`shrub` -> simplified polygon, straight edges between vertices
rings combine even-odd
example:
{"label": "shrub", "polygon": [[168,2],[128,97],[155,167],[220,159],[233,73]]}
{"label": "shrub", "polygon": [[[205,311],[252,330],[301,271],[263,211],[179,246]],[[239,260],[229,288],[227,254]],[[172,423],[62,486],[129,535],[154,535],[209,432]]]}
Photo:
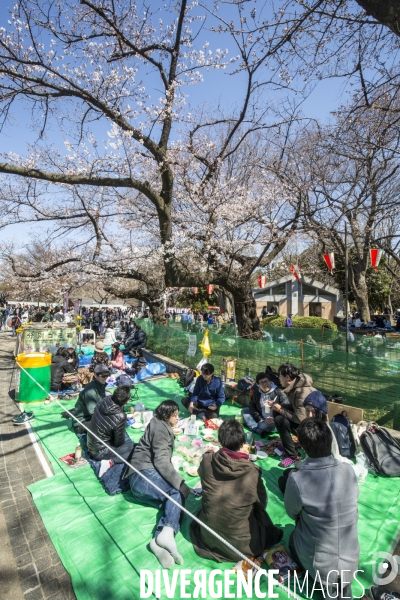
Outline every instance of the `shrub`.
{"label": "shrub", "polygon": [[[305,329],[310,328],[321,329],[323,325],[327,328],[337,331],[337,325],[329,320],[318,317],[301,317],[292,317],[293,325],[294,328],[303,328]],[[269,316],[262,320],[262,324],[265,326],[280,327],[285,327],[286,317],[273,315],[274,316]]]}

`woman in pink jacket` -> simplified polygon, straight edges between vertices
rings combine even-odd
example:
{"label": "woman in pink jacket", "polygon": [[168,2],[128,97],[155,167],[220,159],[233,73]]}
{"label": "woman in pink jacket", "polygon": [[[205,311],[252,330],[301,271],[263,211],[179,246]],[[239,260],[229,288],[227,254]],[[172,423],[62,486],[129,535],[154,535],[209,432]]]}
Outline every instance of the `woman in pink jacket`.
{"label": "woman in pink jacket", "polygon": [[120,344],[115,342],[112,346],[111,353],[111,359],[109,362],[109,366],[112,367],[116,368],[120,370],[125,370],[124,356],[121,350],[120,349]]}

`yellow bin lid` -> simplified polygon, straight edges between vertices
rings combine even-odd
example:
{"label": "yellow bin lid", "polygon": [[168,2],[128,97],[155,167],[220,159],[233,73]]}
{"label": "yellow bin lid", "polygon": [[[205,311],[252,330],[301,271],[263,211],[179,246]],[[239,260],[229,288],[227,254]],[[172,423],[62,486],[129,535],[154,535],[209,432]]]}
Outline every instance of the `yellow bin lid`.
{"label": "yellow bin lid", "polygon": [[16,360],[19,365],[26,369],[33,368],[40,368],[50,366],[52,362],[52,354],[45,352],[34,352],[30,353],[24,353],[17,355]]}

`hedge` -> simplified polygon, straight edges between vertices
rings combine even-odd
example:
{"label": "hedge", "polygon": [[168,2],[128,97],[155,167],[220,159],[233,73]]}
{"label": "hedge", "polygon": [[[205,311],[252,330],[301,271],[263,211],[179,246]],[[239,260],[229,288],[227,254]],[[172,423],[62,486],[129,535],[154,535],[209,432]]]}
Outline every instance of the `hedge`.
{"label": "hedge", "polygon": [[[338,331],[337,325],[329,320],[318,317],[303,317],[292,317],[293,325],[294,328],[303,328],[305,329],[310,328],[321,329],[323,326],[332,330]],[[285,327],[286,317],[273,315],[267,317],[262,320],[262,324],[265,326],[281,327]]]}

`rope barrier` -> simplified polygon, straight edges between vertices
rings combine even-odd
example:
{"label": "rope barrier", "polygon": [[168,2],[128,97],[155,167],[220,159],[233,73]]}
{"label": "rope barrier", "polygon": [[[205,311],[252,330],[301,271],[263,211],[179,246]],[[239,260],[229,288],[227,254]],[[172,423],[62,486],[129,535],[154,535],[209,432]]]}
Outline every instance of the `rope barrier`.
{"label": "rope barrier", "polygon": [[[40,383],[35,380],[29,372],[27,372],[16,360],[16,363],[30,378],[35,383],[44,391],[48,399],[55,402],[69,415],[98,441],[116,456],[133,471],[140,475],[142,478],[166,498],[172,502],[186,514],[220,541],[227,547],[252,566],[257,571],[266,572],[261,567],[252,561],[221,536],[175,500],[129,463],[112,448],[107,443],[103,441],[72,413],[61,404],[58,399],[53,400],[50,394],[47,393]],[[301,600],[295,593],[273,577],[272,578],[273,583],[279,587],[288,594],[288,597],[292,597],[296,600]]]}

